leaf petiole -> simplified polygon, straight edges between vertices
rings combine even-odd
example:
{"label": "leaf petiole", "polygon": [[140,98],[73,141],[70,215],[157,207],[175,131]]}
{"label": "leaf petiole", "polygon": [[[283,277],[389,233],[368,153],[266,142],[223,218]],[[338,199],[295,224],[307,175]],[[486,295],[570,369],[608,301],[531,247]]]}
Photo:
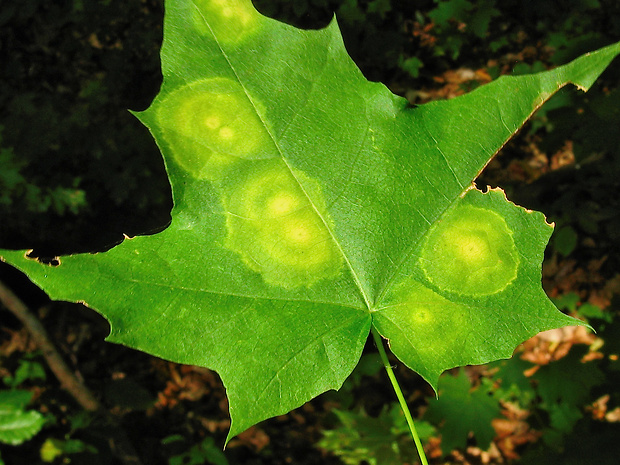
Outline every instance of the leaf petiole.
{"label": "leaf petiole", "polygon": [[390,364],[384,347],[382,338],[373,325],[371,328],[371,332],[390,381],[393,387],[402,410],[404,414],[410,430],[422,465],[428,465],[424,450],[416,429],[410,412],[405,399]]}

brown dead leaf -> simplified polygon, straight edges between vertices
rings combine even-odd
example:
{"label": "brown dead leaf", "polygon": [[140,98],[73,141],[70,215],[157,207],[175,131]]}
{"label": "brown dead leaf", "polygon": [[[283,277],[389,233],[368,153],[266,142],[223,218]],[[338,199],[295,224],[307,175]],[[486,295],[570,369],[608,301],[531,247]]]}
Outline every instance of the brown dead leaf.
{"label": "brown dead leaf", "polygon": [[436,437],[432,437],[427,440],[426,447],[425,445],[424,449],[428,458],[435,459],[440,458],[444,455],[441,449],[441,439]]}
{"label": "brown dead leaf", "polygon": [[543,268],[543,276],[547,282],[545,283],[547,289],[551,289],[550,294],[552,297],[572,292],[578,293],[583,301],[588,301],[587,296],[592,292],[605,288],[607,281],[601,273],[601,267],[607,261],[607,256],[590,261],[585,268],[579,267],[577,261],[573,259],[568,259],[560,260],[556,256],[551,259],[546,261]]}
{"label": "brown dead leaf", "polygon": [[604,358],[606,356],[602,353],[597,351],[591,350],[588,353],[582,357],[581,362],[583,363],[590,362],[596,360],[600,360]]}
{"label": "brown dead leaf", "polygon": [[475,80],[482,83],[487,83],[492,81],[493,79],[486,68],[482,68],[475,71]]}
{"label": "brown dead leaf", "polygon": [[605,285],[605,290],[611,295],[620,294],[620,273],[615,275],[612,279],[608,280]]}
{"label": "brown dead leaf", "polygon": [[245,446],[254,451],[259,452],[267,446],[270,442],[269,436],[261,429],[256,426],[252,426],[229,442],[228,447],[232,447]]}
{"label": "brown dead leaf", "polygon": [[496,432],[496,437],[494,441],[498,448],[506,459],[511,460],[519,458],[519,454],[515,450],[524,444],[536,442],[540,437],[542,433],[531,429],[530,425],[525,421],[531,412],[520,408],[516,405],[511,403],[506,402],[502,404],[502,413],[505,418],[497,418],[492,421],[492,425]]}
{"label": "brown dead leaf", "polygon": [[565,142],[563,147],[554,154],[552,155],[550,163],[550,170],[556,170],[568,166],[575,164],[575,156],[573,150],[573,142],[569,140]]}
{"label": "brown dead leaf", "polygon": [[577,261],[573,259],[565,259],[554,264],[555,266],[547,270],[543,266],[543,275],[545,275],[553,281],[554,291],[559,295],[565,294],[571,292],[576,292],[580,289],[580,285],[587,281],[585,270],[581,268],[577,268]]}
{"label": "brown dead leaf", "polygon": [[520,356],[523,360],[529,361],[538,365],[545,365],[553,361],[558,360],[567,355],[573,345],[578,344],[592,345],[597,341],[597,337],[586,328],[582,326],[570,326],[542,332],[526,341],[521,346],[523,351]]}
{"label": "brown dead leaf", "polygon": [[603,309],[608,308],[611,304],[611,299],[612,295],[611,295],[604,289],[600,290],[594,290],[590,292],[588,299],[588,303],[589,303]]}
{"label": "brown dead leaf", "polygon": [[605,415],[605,420],[609,422],[620,422],[620,407],[616,407],[616,408],[609,412]]}
{"label": "brown dead leaf", "polygon": [[529,410],[523,409],[516,404],[509,402],[502,402],[502,415],[506,418],[512,420],[525,420],[530,414]]}
{"label": "brown dead leaf", "polygon": [[434,82],[441,86],[437,88],[407,91],[406,95],[409,101],[417,104],[435,100],[441,100],[450,99],[466,93],[466,88],[465,84],[472,83],[484,84],[492,80],[487,70],[483,68],[476,70],[465,68],[461,68],[454,70],[449,70],[440,75],[433,77]]}
{"label": "brown dead leaf", "polygon": [[498,419],[492,420],[492,425],[496,432],[497,436],[494,441],[504,457],[509,460],[519,459],[519,454],[515,451],[518,447],[528,443],[536,442],[540,437],[542,433],[537,431],[531,430],[529,424],[524,421],[520,420]]}
{"label": "brown dead leaf", "polygon": [[201,417],[199,420],[206,430],[213,434],[217,432],[225,432],[229,430],[231,422],[227,419],[217,420]]}
{"label": "brown dead leaf", "polygon": [[590,260],[587,267],[589,272],[597,275],[597,282],[601,282],[604,278],[599,274],[600,270],[605,262],[607,261],[608,257],[607,255],[604,256],[597,259]]}
{"label": "brown dead leaf", "polygon": [[5,356],[9,356],[16,352],[28,353],[34,351],[38,348],[30,336],[29,332],[24,327],[18,330],[14,330],[6,328],[2,328],[3,331],[8,334],[8,338],[4,340],[0,347],[0,352]]}
{"label": "brown dead leaf", "polygon": [[531,182],[539,178],[548,171],[549,165],[549,159],[546,153],[540,150],[535,140],[531,140],[527,145],[525,152],[530,154],[524,162],[528,172],[529,177],[524,181]]}
{"label": "brown dead leaf", "polygon": [[99,39],[95,33],[93,33],[88,36],[88,43],[94,48],[98,49],[102,49],[103,47]]}
{"label": "brown dead leaf", "polygon": [[115,42],[110,42],[109,37],[105,37],[104,39],[100,39],[94,32],[88,36],[87,41],[93,48],[98,49],[110,49],[123,50],[123,43],[119,40],[113,41]]}
{"label": "brown dead leaf", "polygon": [[[593,290],[603,288],[606,283],[606,281],[600,271],[602,266],[607,259],[607,255],[598,259],[589,261],[585,268],[578,266],[577,260],[571,259],[560,260],[556,263],[555,274],[550,274],[553,270],[553,268],[546,271],[543,266],[543,276],[552,282],[552,287],[555,288],[552,292],[560,295],[574,292],[578,294],[583,298]],[[548,266],[547,261],[544,266]]]}
{"label": "brown dead leaf", "polygon": [[593,419],[597,420],[601,420],[605,419],[605,415],[607,414],[607,405],[610,399],[610,395],[606,394],[601,397],[595,401],[593,403],[591,406],[586,407],[586,410],[591,412]]}
{"label": "brown dead leaf", "polygon": [[617,407],[612,410],[608,410],[608,404],[611,398],[612,397],[608,394],[602,396],[598,399],[590,406],[586,407],[586,410],[590,411],[593,419],[601,421],[614,422],[620,422],[620,407]]}
{"label": "brown dead leaf", "polygon": [[463,454],[463,453],[458,450],[453,450],[450,455],[452,456],[455,461],[456,462],[465,465],[469,463],[466,461],[466,457]]}
{"label": "brown dead leaf", "polygon": [[613,278],[606,281],[602,289],[593,289],[590,293],[587,300],[590,303],[597,306],[602,309],[605,309],[609,307],[614,296],[620,294],[620,274],[616,274]]}
{"label": "brown dead leaf", "polygon": [[487,464],[493,463],[497,464],[503,462],[501,454],[493,442],[491,444],[488,451],[484,451],[477,447],[468,447],[466,451],[469,456],[477,459],[476,463]]}
{"label": "brown dead leaf", "polygon": [[434,23],[430,23],[423,25],[417,22],[414,22],[413,25],[412,35],[418,39],[422,47],[429,48],[433,47],[437,41],[437,37],[433,36],[431,33],[434,27]]}
{"label": "brown dead leaf", "polygon": [[493,462],[491,463],[504,463],[505,461],[502,456],[501,452],[495,443],[496,442],[492,442],[487,451],[489,457]]}
{"label": "brown dead leaf", "polygon": [[164,389],[158,393],[157,398],[156,407],[163,408],[172,408],[182,400],[196,401],[212,391],[218,384],[216,378],[209,370],[187,365],[178,365],[170,362],[168,365],[169,374],[169,378]]}

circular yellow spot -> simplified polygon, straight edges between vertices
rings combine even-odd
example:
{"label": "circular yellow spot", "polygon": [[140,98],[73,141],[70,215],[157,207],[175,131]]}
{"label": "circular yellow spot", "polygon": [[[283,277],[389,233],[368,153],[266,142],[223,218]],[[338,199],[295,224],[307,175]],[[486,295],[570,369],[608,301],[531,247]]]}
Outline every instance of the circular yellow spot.
{"label": "circular yellow spot", "polygon": [[500,215],[490,210],[469,206],[460,206],[448,212],[432,227],[422,245],[419,262],[428,280],[442,290],[470,296],[479,296],[497,293],[506,288],[517,276],[519,258],[512,234],[505,221]]}
{"label": "circular yellow spot", "polygon": [[413,304],[409,309],[411,321],[417,326],[429,326],[433,324],[434,318],[432,312],[426,307],[422,305],[418,304],[417,305]]}
{"label": "circular yellow spot", "polygon": [[[470,309],[462,304],[452,302],[430,289],[411,279],[407,279],[394,289],[388,296],[389,305],[377,311],[379,318],[386,318],[396,324],[401,332],[406,336],[407,345],[412,344],[417,356],[430,357],[449,355],[459,357],[460,349],[470,333],[472,329],[469,316]],[[390,344],[398,344],[396,340],[391,340]]]}
{"label": "circular yellow spot", "polygon": [[234,130],[228,127],[226,127],[219,130],[219,137],[225,140],[229,140],[233,138],[235,133]]}
{"label": "circular yellow spot", "polygon": [[312,233],[309,228],[302,224],[301,224],[287,230],[285,233],[287,238],[292,244],[297,245],[303,245],[308,243],[313,239]]}
{"label": "circular yellow spot", "polygon": [[247,28],[248,26],[252,27],[251,26],[253,19],[253,18],[251,14],[247,12],[241,12],[238,18],[242,25]]}
{"label": "circular yellow spot", "polygon": [[341,269],[342,259],[323,219],[318,214],[299,184],[299,180],[303,180],[315,194],[313,201],[320,205],[319,189],[301,173],[296,172],[294,177],[283,162],[265,162],[264,169],[255,169],[231,192],[226,206],[230,214],[227,219],[228,235],[226,245],[241,255],[245,263],[252,269],[262,274],[265,282],[288,288],[311,285],[320,280],[336,276]]}
{"label": "circular yellow spot", "polygon": [[483,232],[483,234],[477,234],[474,232],[461,231],[454,235],[455,254],[458,254],[459,258],[472,266],[480,260],[491,255],[491,251],[489,248],[488,238],[484,237],[487,233]]}
{"label": "circular yellow spot", "polygon": [[272,216],[280,216],[288,214],[295,210],[296,207],[298,207],[300,199],[296,196],[289,193],[280,193],[269,200],[268,210]]}
{"label": "circular yellow spot", "polygon": [[204,121],[204,125],[209,129],[213,130],[219,128],[221,123],[219,118],[215,116],[208,116]]}
{"label": "circular yellow spot", "polygon": [[254,99],[250,100],[246,92],[237,82],[222,77],[194,82],[171,92],[157,104],[157,117],[164,137],[170,148],[175,159],[181,167],[197,178],[213,180],[220,179],[228,167],[233,165],[240,159],[263,159],[277,155],[277,151],[263,121],[257,114],[257,108],[261,105]]}
{"label": "circular yellow spot", "polygon": [[[193,10],[191,18],[195,28],[198,32],[205,36],[215,35],[216,40],[221,44],[235,44],[243,40],[256,30],[258,29],[260,15],[253,6],[250,0],[194,0],[193,2],[199,11]],[[209,18],[209,22],[205,22],[205,18]]]}

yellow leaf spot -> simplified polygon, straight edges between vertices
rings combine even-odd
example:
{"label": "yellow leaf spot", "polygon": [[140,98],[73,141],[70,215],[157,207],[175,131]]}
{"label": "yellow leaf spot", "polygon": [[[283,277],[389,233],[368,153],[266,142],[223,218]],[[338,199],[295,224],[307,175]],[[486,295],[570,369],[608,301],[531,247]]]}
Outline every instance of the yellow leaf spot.
{"label": "yellow leaf spot", "polygon": [[377,310],[385,317],[397,325],[399,329],[413,341],[417,353],[436,356],[456,356],[465,344],[470,327],[468,315],[469,311],[467,306],[447,300],[432,290],[413,280],[407,280],[396,288],[395,292],[390,299],[391,303],[386,308]]}
{"label": "yellow leaf spot", "polygon": [[231,128],[227,127],[220,129],[219,134],[220,138],[223,140],[229,140],[233,138],[235,133]]}
{"label": "yellow leaf spot", "polygon": [[270,201],[268,207],[268,211],[270,215],[276,216],[280,216],[285,215],[290,213],[294,210],[299,207],[300,200],[299,197],[291,195],[290,193],[283,193],[274,196]]}
{"label": "yellow leaf spot", "polygon": [[220,180],[228,170],[242,159],[248,160],[265,159],[278,154],[264,122],[257,113],[260,103],[249,98],[247,92],[236,82],[222,77],[197,81],[170,92],[157,106],[157,115],[164,138],[168,144],[177,163],[194,177],[199,179]]}
{"label": "yellow leaf spot", "polygon": [[446,213],[431,229],[422,246],[419,262],[428,280],[440,289],[462,295],[475,296],[489,295],[502,291],[516,278],[519,262],[519,258],[512,234],[505,221],[500,215],[490,210],[466,205],[458,207]]}
{"label": "yellow leaf spot", "polygon": [[258,28],[260,15],[253,6],[250,0],[194,0],[195,9],[192,13],[192,19],[194,26],[199,33],[206,36],[214,35],[218,43],[235,44],[243,40]]}
{"label": "yellow leaf spot", "polygon": [[213,129],[217,129],[221,125],[220,120],[217,116],[209,116],[205,119],[204,123],[206,128],[213,130]]}
{"label": "yellow leaf spot", "polygon": [[[321,218],[315,208],[323,205],[318,185],[299,172],[293,176],[287,167],[279,160],[254,163],[251,170],[234,188],[227,186],[226,208],[229,212],[226,223],[228,232],[226,246],[240,255],[244,263],[251,269],[261,274],[266,283],[287,288],[310,286],[323,279],[335,278],[341,270],[342,258],[324,222],[327,214],[324,210]],[[312,191],[314,207],[300,186],[300,180]]]}

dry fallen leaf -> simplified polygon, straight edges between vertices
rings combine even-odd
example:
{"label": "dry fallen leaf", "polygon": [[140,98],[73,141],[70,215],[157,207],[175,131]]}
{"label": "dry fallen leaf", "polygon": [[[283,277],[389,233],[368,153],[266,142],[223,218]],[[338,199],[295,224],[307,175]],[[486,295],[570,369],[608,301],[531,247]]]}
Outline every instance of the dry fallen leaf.
{"label": "dry fallen leaf", "polygon": [[229,442],[227,447],[236,447],[242,445],[247,447],[254,451],[259,452],[267,446],[270,442],[269,436],[261,429],[255,426],[253,426],[248,429]]}
{"label": "dry fallen leaf", "polygon": [[156,403],[156,407],[163,408],[171,408],[183,400],[196,401],[212,391],[212,389],[217,387],[218,383],[213,373],[205,369],[187,365],[177,365],[173,363],[168,363],[169,378],[164,389],[158,393],[158,399]]}
{"label": "dry fallen leaf", "polygon": [[536,442],[540,437],[542,433],[532,430],[527,422],[522,420],[508,419],[498,419],[492,420],[492,425],[496,431],[497,436],[494,442],[501,451],[504,457],[510,460],[519,459],[519,455],[515,449],[525,444]]}
{"label": "dry fallen leaf", "polygon": [[586,328],[581,326],[571,326],[542,332],[523,343],[521,358],[538,365],[545,365],[553,361],[558,360],[567,355],[573,345],[580,344],[591,345],[597,341],[597,337],[592,332]]}

